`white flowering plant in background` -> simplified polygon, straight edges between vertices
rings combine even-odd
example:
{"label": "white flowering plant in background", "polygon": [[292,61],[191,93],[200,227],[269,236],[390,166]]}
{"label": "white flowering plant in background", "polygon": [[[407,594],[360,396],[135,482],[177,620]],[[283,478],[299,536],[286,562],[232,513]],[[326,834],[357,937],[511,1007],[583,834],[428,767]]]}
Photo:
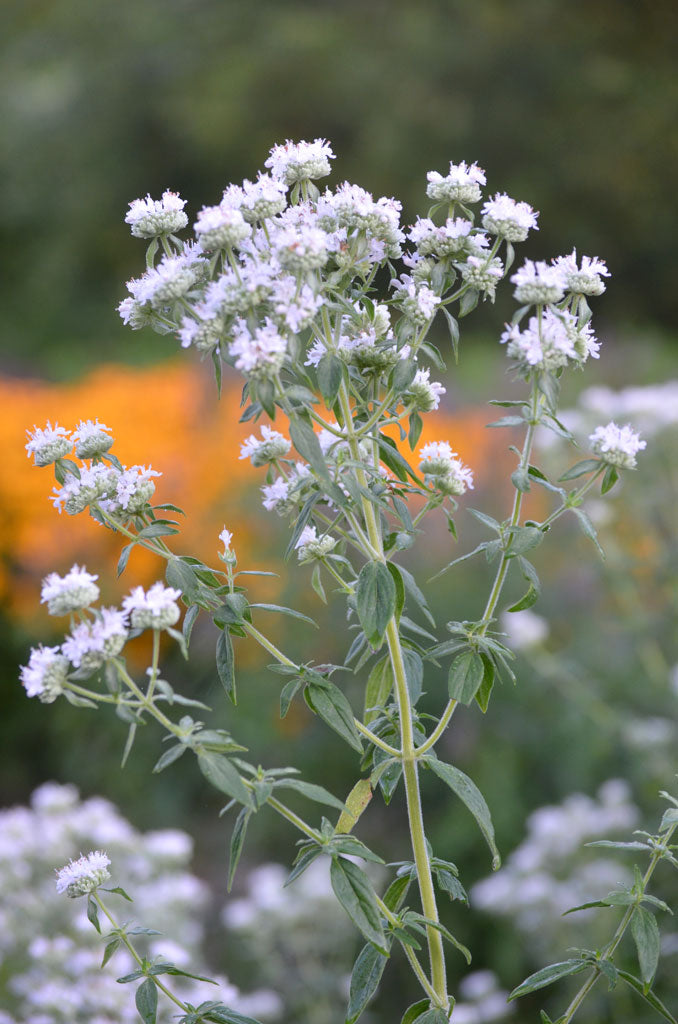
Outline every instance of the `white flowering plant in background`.
{"label": "white flowering plant in background", "polygon": [[[288,550],[320,599],[344,602],[349,617],[344,665],[298,663],[271,641],[260,625],[260,610],[307,619],[294,610],[251,600],[249,573],[237,568],[237,539],[224,527],[214,564],[176,553],[167,541],[179,532],[175,505],[153,503],[157,471],[143,465],[123,466],[112,451],[111,428],[96,421],[33,430],[26,448],[38,466],[53,465],[57,483],[52,501],[60,513],[89,515],[124,538],[118,573],[137,544],[154,552],[165,565],[164,577],[147,590],[135,586],[119,607],[98,607],[97,577],[75,565],[65,577],[49,574],[41,596],[52,614],[70,615],[69,633],[60,646],[35,648],[20,676],[28,694],[48,703],[62,696],[76,706],[109,706],[130,724],[123,760],[128,758],[139,724],[153,718],[169,739],[154,771],[171,770],[187,752],[234,812],[228,876],[231,883],[253,815],[273,812],[287,820],[300,842],[286,885],[323,863],[336,899],[365,941],[351,972],[346,1022],[354,1024],[376,994],[392,953],[400,948],[421,990],[421,998],[404,1011],[403,1024],[486,1019],[449,990],[446,955],[471,960],[471,953],[440,920],[438,901],[469,902],[450,850],[432,850],[426,836],[419,777],[426,771],[474,816],[495,870],[500,864],[490,809],[473,779],[435,753],[453,715],[487,710],[496,678],[514,679],[511,648],[497,615],[508,574],[524,579],[525,593],[506,614],[525,612],[538,600],[541,582],[528,556],[569,513],[596,546],[596,530],[581,503],[597,484],[606,495],[646,445],[629,425],[601,422],[589,435],[590,456],[562,466],[555,480],[533,462],[535,433],[544,429],[573,442],[558,413],[559,379],[600,356],[587,300],[603,292],[608,271],[603,261],[574,253],[546,262],[528,260],[509,277],[519,309],[500,337],[525,396],[492,403],[509,411],[490,426],[520,429],[510,510],[502,521],[468,506],[474,480],[448,438],[419,445],[424,416],[437,408],[446,389],[431,376],[444,370],[445,360],[429,333],[435,321],[445,325],[455,360],[459,350],[459,321],[494,294],[514,263],[514,247],[537,228],[537,212],[499,192],[480,205],[486,172],[464,162],[428,174],[429,215],[409,227],[401,225],[401,204],[347,182],[321,192],[314,182],[330,173],[334,154],[326,141],[276,145],[257,179],[226,187],[220,202],[199,212],[192,240],[179,236],[188,226],[185,201],[171,191],[132,202],[126,218],[134,236],[148,241],[145,271],[130,281],[118,311],[128,326],[171,334],[212,361],[219,389],[224,363],[244,376],[242,422],[262,423],[242,445],[241,457],[264,469],[263,506],[289,523]],[[236,703],[235,637],[257,644],[269,654],[281,683],[281,715],[299,699],[355,752],[357,781],[349,794],[333,794],[289,768],[252,764],[228,728],[211,729],[194,716],[205,707],[161,678],[160,636],[167,633],[189,657],[192,629],[200,615],[217,625],[216,667],[227,696]],[[649,857],[649,868],[599,903],[626,908],[614,938],[599,950],[585,950],[534,975],[512,992],[513,999],[569,974],[586,973],[586,981],[558,1022],[568,1024],[598,979],[622,980],[669,1020],[675,1020],[650,989],[658,962],[657,899],[646,891],[653,871],[662,859],[676,865],[670,841],[678,822],[674,800],[657,833],[629,844]],[[460,501],[489,534],[471,553],[495,567],[486,605],[439,633],[419,582],[401,561],[401,554],[418,543],[428,516],[446,516],[452,535]],[[94,927],[111,926],[104,940],[125,948],[138,965],[121,980],[137,983],[136,1008],[146,1024],[155,1021],[160,995],[184,1024],[252,1022],[218,993],[196,1005],[168,985],[180,967],[137,954],[131,932],[117,922],[103,897],[107,852],[97,849],[61,870],[58,886],[86,895]],[[354,834],[374,790],[388,802],[399,791],[407,806],[412,858],[374,874],[362,867],[389,861],[388,835],[375,851]],[[434,720],[418,711],[428,665],[447,665],[449,682]],[[144,631],[152,635],[151,664],[142,680],[132,677],[124,656],[125,647]],[[638,976],[615,966],[614,955],[628,926],[638,947]],[[533,487],[545,489],[554,507],[542,520],[524,516],[524,497]],[[285,803],[286,790],[325,806],[328,815],[308,821]],[[342,669],[365,681],[363,707],[352,707],[341,687]],[[487,978],[471,992],[497,996]]]}

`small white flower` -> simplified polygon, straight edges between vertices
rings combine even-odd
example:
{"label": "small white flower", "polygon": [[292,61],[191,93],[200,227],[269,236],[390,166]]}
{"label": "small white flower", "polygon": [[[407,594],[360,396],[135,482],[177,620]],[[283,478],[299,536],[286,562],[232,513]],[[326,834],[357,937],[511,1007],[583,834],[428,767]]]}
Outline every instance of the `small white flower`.
{"label": "small white flower", "polygon": [[111,447],[113,443],[113,438],[109,436],[111,428],[97,421],[80,421],[73,435],[73,439],[76,443],[75,453],[78,458],[89,459],[105,454]]}
{"label": "small white flower", "polygon": [[160,309],[184,297],[200,280],[204,270],[203,261],[199,257],[182,255],[166,256],[156,266],[151,268],[140,278],[127,281],[127,288],[134,300],[142,307],[149,305],[154,309]]}
{"label": "small white flower", "polygon": [[449,173],[444,177],[436,171],[427,172],[427,196],[435,202],[448,202],[474,203],[480,200],[481,196],[480,186],[486,183],[485,173],[476,163],[468,165],[463,161],[457,165],[450,163]]}
{"label": "small white flower", "polygon": [[131,627],[144,629],[148,628],[159,629],[170,627],[176,623],[181,613],[175,601],[181,596],[181,590],[165,587],[162,582],[158,581],[145,592],[141,586],[136,587],[122,602],[123,608],[130,616]]}
{"label": "small white flower", "polygon": [[83,566],[82,570],[76,563],[64,577],[60,577],[57,573],[50,573],[43,582],[41,593],[41,603],[47,603],[49,613],[53,615],[66,615],[73,611],[89,607],[99,596],[99,588],[95,582],[99,576],[89,574]]}
{"label": "small white flower", "polygon": [[29,697],[37,696],[44,703],[52,703],[62,691],[69,667],[67,658],[62,655],[59,647],[45,647],[41,646],[32,649],[27,666],[22,666],[20,670],[21,681]]}
{"label": "small white flower", "polygon": [[239,321],[236,334],[229,348],[229,354],[236,356],[235,367],[247,375],[255,377],[273,375],[281,368],[287,348],[286,340],[280,335],[275,325],[270,319],[266,318],[263,326],[258,328],[252,335],[244,321]]}
{"label": "small white flower", "polygon": [[563,273],[567,290],[573,294],[595,296],[602,294],[605,290],[605,285],[601,277],[609,277],[610,273],[604,261],[594,257],[583,256],[581,260],[581,267],[578,267],[576,249],[567,256],[556,258],[553,262]]}
{"label": "small white flower", "polygon": [[330,247],[330,237],[319,228],[306,225],[295,227],[283,228],[276,232],[274,240],[275,253],[282,267],[294,274],[304,274],[310,271],[323,267],[327,261]]}
{"label": "small white flower", "polygon": [[246,223],[240,210],[223,205],[204,208],[198,214],[198,218],[194,226],[194,230],[201,246],[205,251],[210,252],[215,250],[235,247],[251,236],[251,227]]}
{"label": "small white flower", "polygon": [[302,531],[295,545],[299,560],[302,562],[324,557],[332,551],[337,544],[337,540],[328,535],[318,538],[316,528],[312,526],[306,526]]}
{"label": "small white flower", "polygon": [[70,862],[57,872],[56,888],[58,893],[73,898],[91,893],[99,887],[102,883],[110,878],[108,867],[111,859],[101,851],[93,851],[87,855],[83,855],[78,860]]}
{"label": "small white flower", "polygon": [[61,513],[63,508],[70,515],[77,515],[91,504],[112,497],[115,491],[120,474],[117,470],[99,463],[89,467],[81,468],[79,477],[70,474],[61,488],[55,488],[53,494],[50,499]]}
{"label": "small white flower", "polygon": [[399,292],[398,298],[402,304],[403,312],[419,326],[423,326],[433,317],[440,302],[440,297],[425,284],[417,285],[409,275],[402,275],[401,280],[393,283],[393,287]]}
{"label": "small white flower", "polygon": [[544,261],[535,262],[527,259],[524,264],[510,279],[516,286],[514,296],[520,302],[527,304],[541,304],[554,303],[562,299],[566,288],[566,281],[564,271],[559,266],[549,266]]}
{"label": "small white flower", "polygon": [[250,458],[253,466],[258,467],[271,463],[287,454],[291,448],[291,442],[280,433],[264,424],[261,428],[261,439],[252,434],[241,445],[239,459]]}
{"label": "small white flower", "polygon": [[468,256],[466,262],[462,264],[455,264],[461,272],[462,280],[472,288],[483,293],[494,302],[497,282],[502,278],[504,271],[503,263],[500,259],[495,257],[488,261],[487,257],[473,254]]}
{"label": "small white flower", "polygon": [[289,186],[301,181],[317,179],[328,175],[331,169],[329,161],[335,158],[329,143],[322,139],[316,139],[312,142],[301,141],[295,144],[288,140],[285,144],[275,146],[271,149],[269,157],[265,162],[265,166],[270,169],[273,177],[282,180]]}
{"label": "small white flower", "polygon": [[521,331],[517,325],[508,326],[500,338],[502,343],[506,343],[509,356],[516,359],[521,369],[526,373],[533,369],[554,370],[566,366],[570,361],[578,365],[583,364],[589,357],[598,358],[600,346],[588,323],[579,328],[576,318],[566,310],[555,311],[548,307],[543,313],[540,321],[537,317],[530,317],[526,330]]}
{"label": "small white flower", "polygon": [[468,489],[473,489],[473,472],[460,461],[448,442],[428,442],[420,450],[420,471],[429,478],[435,487],[443,493],[449,495],[461,495]]}
{"label": "small white flower", "polygon": [[287,186],[281,181],[275,180],[268,175],[261,174],[255,183],[245,179],[242,189],[232,186],[238,192],[232,192],[229,188],[225,191],[222,203],[230,206],[232,199],[237,199],[237,193],[240,193],[240,211],[247,222],[252,223],[270,218],[282,212],[287,205]]}
{"label": "small white flower", "polygon": [[185,227],[188,222],[188,218],[183,209],[186,201],[181,199],[179,195],[167,190],[160,200],[153,200],[149,195],[144,199],[138,199],[129,204],[130,208],[125,217],[125,222],[131,225],[131,232],[135,237],[144,238],[153,238],[160,235],[175,233]]}
{"label": "small white flower", "polygon": [[415,402],[417,410],[423,412],[428,412],[438,409],[440,402],[440,396],[446,393],[446,388],[439,382],[429,381],[430,369],[418,369],[408,390]]}
{"label": "small white flower", "polygon": [[154,325],[154,315],[151,309],[142,305],[130,295],[118,304],[117,310],[125,325],[130,327],[133,330],[139,330]]}
{"label": "small white flower", "polygon": [[223,530],[220,532],[219,537],[224,546],[224,552],[219,552],[218,556],[226,565],[235,565],[237,560],[232,545],[233,534],[224,526]]}
{"label": "small white flower", "polygon": [[592,451],[600,457],[607,464],[626,469],[632,469],[636,467],[636,457],[637,452],[646,448],[646,442],[627,424],[621,428],[613,421],[604,426],[598,426],[589,437],[591,444]]}
{"label": "small white flower", "polygon": [[42,467],[50,464],[63,457],[72,450],[73,444],[68,430],[55,424],[53,428],[49,420],[45,428],[34,427],[33,432],[27,431],[29,439],[25,446],[29,458],[34,455],[34,465]]}
{"label": "small white flower", "polygon": [[274,510],[282,515],[286,509],[286,504],[289,496],[290,486],[289,482],[279,476],[272,484],[262,487],[264,509],[265,508],[270,511]]}
{"label": "small white flower", "polygon": [[155,490],[155,485],[152,478],[161,476],[161,473],[141,465],[136,465],[125,469],[117,476],[115,496],[121,508],[131,514],[142,512]]}
{"label": "small white flower", "polygon": [[538,214],[528,203],[515,201],[506,194],[497,193],[493,198],[485,203],[481,210],[483,227],[492,234],[499,235],[511,243],[524,241],[527,237],[529,230],[537,228],[537,220]]}
{"label": "small white flower", "polygon": [[464,218],[448,219],[444,225],[438,227],[432,220],[419,218],[415,224],[410,230],[408,238],[416,244],[418,253],[422,256],[433,255],[442,258],[458,254],[466,249],[473,226],[470,221]]}
{"label": "small white flower", "polygon": [[110,659],[118,655],[124,647],[128,634],[125,614],[116,608],[103,608],[97,611],[97,616],[94,620],[80,623],[74,627],[70,635],[66,637],[61,649],[74,667],[90,672],[94,671]]}

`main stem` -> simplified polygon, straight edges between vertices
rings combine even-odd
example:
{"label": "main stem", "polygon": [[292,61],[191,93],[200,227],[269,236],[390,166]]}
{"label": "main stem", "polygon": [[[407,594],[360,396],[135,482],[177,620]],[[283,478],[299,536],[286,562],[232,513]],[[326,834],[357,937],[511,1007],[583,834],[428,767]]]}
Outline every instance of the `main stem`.
{"label": "main stem", "polygon": [[[387,625],[386,636],[395,685],[395,692],[399,715],[401,742],[401,754],[411,841],[423,913],[431,921],[438,922],[439,918],[425,834],[415,748],[411,705],[398,627],[394,615]],[[442,935],[438,930],[429,926],[427,932],[432,987],[436,1002],[447,1011],[448,1007],[447,983]],[[386,562],[380,530],[374,508],[367,498],[362,497],[362,509],[367,535],[372,549],[381,561]],[[339,400],[349,445],[354,462],[359,465],[361,459],[352,419],[350,402],[344,382],[339,392]],[[361,487],[368,489],[367,477],[362,469],[355,469]]]}

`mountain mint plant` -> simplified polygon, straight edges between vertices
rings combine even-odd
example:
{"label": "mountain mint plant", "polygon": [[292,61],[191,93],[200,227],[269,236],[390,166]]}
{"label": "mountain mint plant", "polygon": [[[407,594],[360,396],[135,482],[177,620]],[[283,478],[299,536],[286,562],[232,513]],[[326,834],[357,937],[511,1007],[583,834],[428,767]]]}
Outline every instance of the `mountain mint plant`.
{"label": "mountain mint plant", "polygon": [[[285,818],[300,843],[287,884],[320,859],[327,865],[334,895],[366,942],[353,967],[346,1021],[354,1024],[377,991],[393,950],[401,946],[422,995],[404,1014],[403,1024],[443,1024],[454,1017],[455,994],[449,991],[446,955],[471,959],[471,952],[440,922],[438,899],[468,902],[450,850],[432,850],[426,835],[419,776],[427,771],[473,814],[496,869],[500,861],[489,807],[474,781],[435,750],[454,714],[487,709],[496,677],[513,677],[506,635],[498,626],[501,596],[508,574],[523,578],[526,592],[507,612],[526,610],[537,601],[541,583],[527,555],[551,535],[559,517],[571,512],[595,545],[596,532],[581,503],[596,484],[606,493],[645,445],[628,426],[600,425],[591,436],[592,455],[567,467],[555,483],[531,461],[535,431],[541,427],[573,440],[557,416],[560,376],[600,357],[587,299],[604,291],[608,270],[601,260],[571,253],[547,263],[527,260],[510,278],[519,307],[501,337],[514,374],[524,382],[523,398],[492,403],[510,411],[490,426],[523,431],[511,478],[515,494],[504,520],[468,508],[474,477],[447,437],[419,446],[424,416],[437,408],[446,389],[431,376],[445,371],[445,360],[431,336],[434,323],[447,328],[449,352],[457,359],[460,320],[494,294],[514,263],[514,247],[537,227],[537,212],[499,192],[481,204],[486,172],[464,162],[428,174],[429,215],[408,228],[401,225],[401,204],[347,182],[321,192],[315,182],[329,174],[334,154],[325,140],[275,146],[258,178],[227,186],[220,202],[199,212],[190,240],[184,200],[170,191],[132,202],[126,219],[134,236],[148,241],[145,269],[127,284],[119,315],[133,329],[170,333],[213,363],[219,390],[224,363],[244,376],[242,421],[257,425],[240,452],[262,471],[262,505],[288,522],[291,572],[309,573],[317,597],[345,604],[350,628],[344,665],[297,663],[267,637],[260,624],[261,608],[306,619],[300,613],[250,600],[247,573],[237,569],[237,542],[225,527],[212,565],[170,547],[179,530],[172,504],[153,504],[157,471],[143,465],[125,468],[114,454],[110,428],[98,422],[33,430],[25,447],[37,466],[53,465],[57,483],[52,501],[60,513],[89,515],[124,539],[118,573],[137,544],[155,553],[165,575],[146,591],[135,586],[119,608],[99,608],[97,577],[75,565],[64,578],[49,574],[42,594],[51,614],[70,615],[70,632],[61,646],[34,649],[20,675],[28,695],[49,703],[61,695],[73,705],[108,706],[130,724],[124,759],[128,758],[138,725],[153,718],[169,740],[154,769],[166,771],[189,752],[208,783],[225,795],[235,812],[228,874],[231,883],[252,816],[272,812]],[[208,728],[192,716],[205,706],[172,688],[159,674],[160,636],[167,633],[188,657],[192,630],[199,615],[217,625],[216,668],[228,699],[237,700],[233,636],[264,647],[281,682],[281,715],[300,698],[356,755],[356,782],[350,794],[333,794],[289,768],[251,764],[228,728]],[[459,501],[481,522],[489,537],[462,558],[481,556],[496,568],[486,604],[439,635],[420,585],[400,556],[415,545],[429,516],[445,516],[453,536]],[[372,851],[354,834],[373,790],[406,802],[412,854],[378,890],[361,864],[389,859],[388,839]],[[216,997],[196,1007],[181,1000],[161,978],[179,969],[138,957],[124,938],[139,968],[121,980],[139,982],[135,1001],[143,1021],[154,1022],[158,996],[172,999],[184,1024],[250,1022]],[[101,913],[111,920],[107,943],[121,933],[94,886],[107,858],[100,850],[61,870],[58,886],[88,892],[96,927]],[[448,665],[448,690],[439,697],[435,722],[418,711],[428,664]],[[125,647],[144,631],[152,635],[151,666],[141,679],[132,677],[124,657]],[[533,487],[545,489],[554,507],[541,521],[523,516],[523,498]],[[325,806],[333,818],[304,819],[284,802],[287,790]],[[342,689],[340,668],[364,681],[364,705],[353,708]],[[608,968],[590,956],[576,968],[591,971],[591,985]]]}

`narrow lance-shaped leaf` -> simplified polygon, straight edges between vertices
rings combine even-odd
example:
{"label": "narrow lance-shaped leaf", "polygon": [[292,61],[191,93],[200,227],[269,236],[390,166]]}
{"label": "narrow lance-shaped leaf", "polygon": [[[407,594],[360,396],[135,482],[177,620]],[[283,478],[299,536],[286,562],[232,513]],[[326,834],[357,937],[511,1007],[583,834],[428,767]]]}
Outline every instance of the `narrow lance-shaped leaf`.
{"label": "narrow lance-shaped leaf", "polygon": [[467,705],[471,703],[483,681],[485,667],[481,656],[473,651],[467,650],[457,656],[452,663],[449,674],[448,681],[449,697]]}
{"label": "narrow lance-shaped leaf", "polygon": [[440,761],[434,756],[425,757],[425,762],[457,795],[472,813],[476,820],[493,856],[492,866],[495,871],[500,865],[501,861],[499,852],[496,845],[493,826],[489,809],[486,802],[479,789],[471,779],[456,767]]}
{"label": "narrow lance-shaped leaf", "polygon": [[656,919],[652,913],[642,907],[636,907],[631,920],[631,931],[636,945],[641,977],[644,983],[645,991],[649,990],[658,965],[660,952],[660,936]]}
{"label": "narrow lance-shaped leaf", "polygon": [[569,960],[550,965],[532,974],[522,983],[512,991],[508,997],[509,1001],[549,985],[563,977],[579,973],[587,968],[591,970],[592,964],[580,959],[569,959]]}
{"label": "narrow lance-shaped leaf", "polygon": [[306,688],[304,696],[310,707],[333,729],[355,749],[362,753],[363,748],[361,740],[354,723],[353,714],[347,699],[339,689],[332,684],[321,686],[315,683],[310,683]]}
{"label": "narrow lance-shaped leaf", "polygon": [[349,998],[346,1020],[346,1024],[354,1024],[358,1019],[377,990],[388,958],[382,954],[372,944],[367,944],[363,948],[356,959],[351,976]]}
{"label": "narrow lance-shaped leaf", "polygon": [[220,633],[217,641],[216,652],[216,661],[218,674],[225,691],[227,695],[234,705],[237,703],[235,678],[234,669],[234,657],[232,641],[228,629],[224,628]]}
{"label": "narrow lance-shaped leaf", "polygon": [[332,888],[339,902],[364,936],[384,955],[388,955],[387,941],[382,928],[380,915],[370,881],[364,871],[352,862],[342,857],[333,857],[330,872]]}
{"label": "narrow lance-shaped leaf", "polygon": [[217,753],[202,751],[198,753],[198,762],[200,770],[205,777],[215,788],[248,807],[252,807],[252,801],[251,796],[245,787],[237,770],[229,759]]}
{"label": "narrow lance-shaped leaf", "polygon": [[135,995],[135,1004],[141,1018],[145,1024],[155,1024],[157,1012],[158,997],[156,984],[150,978],[146,978],[137,989]]}
{"label": "narrow lance-shaped leaf", "polygon": [[395,611],[396,599],[396,585],[386,564],[380,561],[366,562],[359,574],[356,591],[356,602],[359,619],[370,644],[376,647],[380,644],[387,625]]}

